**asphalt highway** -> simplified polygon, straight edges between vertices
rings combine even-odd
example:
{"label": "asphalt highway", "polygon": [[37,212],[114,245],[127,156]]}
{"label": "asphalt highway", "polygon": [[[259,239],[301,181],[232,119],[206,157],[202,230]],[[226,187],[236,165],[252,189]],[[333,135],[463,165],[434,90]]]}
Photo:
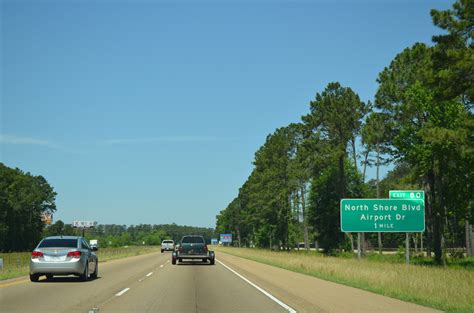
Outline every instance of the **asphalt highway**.
{"label": "asphalt highway", "polygon": [[51,281],[46,281],[44,277],[38,283],[31,283],[27,277],[0,282],[0,312],[98,312],[165,312],[192,313],[219,312],[227,313],[238,312],[360,312],[437,312],[432,309],[326,281],[218,252],[216,256],[216,264],[212,265],[189,261],[179,265],[171,265],[171,253],[158,253],[99,263],[99,278],[84,282],[75,277],[58,277]]}
{"label": "asphalt highway", "polygon": [[31,283],[26,278],[0,283],[0,312],[289,312],[286,309],[218,262],[213,266],[199,262],[186,261],[178,265],[171,265],[171,253],[154,253],[100,264],[98,279],[82,282],[72,276],[54,278],[51,282],[42,277],[38,283]]}

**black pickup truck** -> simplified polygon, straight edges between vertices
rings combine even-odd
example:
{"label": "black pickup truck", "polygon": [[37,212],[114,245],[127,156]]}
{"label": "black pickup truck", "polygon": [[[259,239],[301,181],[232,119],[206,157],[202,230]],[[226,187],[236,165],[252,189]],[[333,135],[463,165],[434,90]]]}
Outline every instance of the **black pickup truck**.
{"label": "black pickup truck", "polygon": [[214,251],[209,251],[204,239],[203,236],[192,235],[182,236],[178,249],[175,250],[172,255],[172,264],[176,264],[177,262],[181,262],[186,259],[196,259],[201,260],[205,262],[209,261],[211,265],[215,265],[215,256]]}

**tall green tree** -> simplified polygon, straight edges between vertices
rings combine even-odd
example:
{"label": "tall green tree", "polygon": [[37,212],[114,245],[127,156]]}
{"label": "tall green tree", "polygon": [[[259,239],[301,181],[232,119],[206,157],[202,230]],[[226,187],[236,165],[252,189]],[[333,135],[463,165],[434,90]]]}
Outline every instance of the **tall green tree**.
{"label": "tall green tree", "polygon": [[[435,258],[438,263],[444,263],[443,243],[446,219],[450,214],[455,214],[460,209],[453,207],[455,202],[447,201],[452,191],[455,195],[459,192],[449,187],[460,184],[468,184],[470,174],[464,177],[456,174],[460,168],[465,168],[468,164],[467,160],[470,156],[466,154],[469,143],[468,133],[464,125],[470,114],[460,99],[442,100],[435,98],[436,92],[433,88],[434,71],[432,55],[433,50],[423,44],[415,44],[395,57],[391,64],[380,73],[378,78],[379,86],[376,96],[376,106],[389,116],[392,123],[394,133],[390,143],[394,148],[393,154],[396,159],[405,161],[411,165],[422,179],[427,196],[427,226],[429,242],[432,246],[435,253]],[[459,207],[466,207],[466,202],[455,204]]]}
{"label": "tall green tree", "polygon": [[[239,242],[251,245],[253,244],[264,247],[282,246],[288,248],[300,240],[301,226],[305,229],[305,221],[306,191],[309,175],[305,167],[307,163],[298,147],[303,139],[301,124],[292,124],[278,129],[274,133],[268,136],[266,141],[255,154],[254,169],[248,179],[240,189],[238,195],[217,217],[217,229],[235,234]],[[303,226],[299,218],[302,217]]]}
{"label": "tall green tree", "polygon": [[332,148],[332,153],[336,156],[338,167],[339,183],[337,187],[339,197],[344,198],[346,193],[345,160],[347,156],[347,146],[360,130],[362,119],[368,111],[368,107],[351,88],[342,86],[337,82],[333,82],[328,85],[323,92],[317,94],[315,100],[310,103],[310,113],[302,118],[307,128],[314,132],[318,132],[324,140],[326,140]]}
{"label": "tall green tree", "polygon": [[285,127],[277,129],[272,135],[267,137],[267,142],[255,153],[255,166],[259,179],[260,191],[258,195],[263,201],[259,208],[265,220],[272,229],[272,244],[279,245],[281,241],[285,247],[289,249],[290,225],[292,223],[291,204],[291,192],[289,166],[290,162],[290,156],[294,148],[295,141],[294,139],[295,133],[293,127]]}
{"label": "tall green tree", "polygon": [[[338,186],[340,182],[338,166],[335,163],[325,168],[318,176],[313,178],[310,191],[309,218],[310,222],[314,224],[317,231],[319,244],[328,255],[336,249],[344,248],[344,235],[340,229],[340,198],[338,192]],[[347,197],[352,197],[359,198],[364,196],[366,191],[359,175],[352,163],[345,161],[346,184],[345,188]]]}
{"label": "tall green tree", "polygon": [[[379,185],[380,181],[380,167],[387,164],[390,160],[384,157],[386,155],[390,152],[390,145],[389,145],[391,136],[392,126],[390,122],[390,118],[387,114],[378,112],[372,112],[367,118],[362,128],[362,143],[365,147],[366,151],[366,156],[364,164],[363,176],[363,180],[365,180],[365,169],[367,165],[375,165],[376,169],[376,198],[381,198]],[[382,236],[381,232],[377,232],[379,253],[382,254]],[[369,163],[367,157],[371,152],[375,152],[375,159],[373,164]]]}
{"label": "tall green tree", "polygon": [[431,14],[434,24],[447,32],[441,35],[433,36],[433,40],[436,44],[433,50],[434,82],[435,98],[447,100],[460,98],[462,102],[472,108],[474,97],[474,0],[458,0],[453,4],[452,9],[440,11],[432,9]]}
{"label": "tall green tree", "polygon": [[[436,72],[435,73],[434,85],[436,91],[435,98],[447,100],[458,98],[469,110],[470,114],[466,123],[466,128],[471,134],[474,133],[474,118],[472,113],[474,97],[474,0],[461,0],[455,2],[450,10],[438,11],[440,10],[432,10],[431,15],[435,25],[446,31],[442,35],[433,36],[433,40],[436,44],[433,48],[433,61]],[[469,209],[464,221],[466,227],[474,222],[474,200],[470,197]],[[472,135],[467,154],[474,155],[474,140]],[[468,189],[472,190],[474,182],[467,185]],[[469,241],[468,233],[465,229],[466,235],[466,241]]]}
{"label": "tall green tree", "polygon": [[[338,182],[334,185],[335,191],[334,195],[336,202],[347,196],[347,188],[348,184],[346,174],[346,164],[348,145],[351,144],[353,157],[353,167],[357,168],[357,157],[355,151],[355,139],[359,133],[362,125],[362,120],[369,110],[370,106],[362,101],[358,95],[350,88],[341,86],[338,82],[328,83],[328,85],[323,92],[316,94],[315,100],[310,103],[310,113],[302,118],[309,136],[316,135],[321,143],[320,155],[323,159],[313,174],[318,175],[325,171],[326,166],[323,163],[334,162],[337,164],[337,172]],[[316,230],[323,237],[321,230]],[[312,202],[314,206],[317,202]],[[337,209],[333,207],[327,209]],[[329,163],[327,166],[332,167]]]}
{"label": "tall green tree", "polygon": [[18,251],[27,250],[33,248],[41,238],[44,224],[41,218],[43,213],[52,213],[56,210],[55,201],[56,193],[43,176],[34,176],[17,169],[11,169],[0,162],[0,250],[5,251]]}
{"label": "tall green tree", "polygon": [[[309,226],[307,213],[308,201],[308,195],[312,169],[312,162],[314,158],[313,152],[309,143],[310,138],[306,138],[304,125],[300,124],[292,124],[289,126],[293,132],[292,138],[293,140],[292,149],[289,155],[290,160],[289,165],[290,189],[292,193],[293,204],[296,224],[301,223],[305,249],[309,251]],[[297,242],[299,242],[299,237],[296,233],[294,237]],[[299,233],[297,226],[293,228],[294,232]]]}

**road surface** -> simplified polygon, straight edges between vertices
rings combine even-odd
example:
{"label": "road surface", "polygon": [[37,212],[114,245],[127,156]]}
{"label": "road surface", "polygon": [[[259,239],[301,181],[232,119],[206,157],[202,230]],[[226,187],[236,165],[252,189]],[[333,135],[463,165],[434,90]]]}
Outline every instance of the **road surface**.
{"label": "road surface", "polygon": [[59,277],[51,281],[42,280],[37,283],[31,283],[25,277],[0,283],[0,312],[172,312],[337,312],[435,312],[430,309],[310,277],[224,254],[218,254],[216,265],[204,265],[199,262],[180,265],[171,265],[171,253],[156,253],[102,263],[99,269],[99,278],[86,282],[80,282],[76,277]]}

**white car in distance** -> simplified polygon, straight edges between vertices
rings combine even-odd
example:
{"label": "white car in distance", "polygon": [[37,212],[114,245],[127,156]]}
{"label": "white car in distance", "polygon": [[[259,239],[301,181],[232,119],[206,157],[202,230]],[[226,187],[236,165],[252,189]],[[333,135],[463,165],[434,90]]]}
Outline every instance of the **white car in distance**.
{"label": "white car in distance", "polygon": [[161,253],[163,253],[165,251],[174,251],[174,247],[175,245],[173,240],[163,240],[161,244]]}

